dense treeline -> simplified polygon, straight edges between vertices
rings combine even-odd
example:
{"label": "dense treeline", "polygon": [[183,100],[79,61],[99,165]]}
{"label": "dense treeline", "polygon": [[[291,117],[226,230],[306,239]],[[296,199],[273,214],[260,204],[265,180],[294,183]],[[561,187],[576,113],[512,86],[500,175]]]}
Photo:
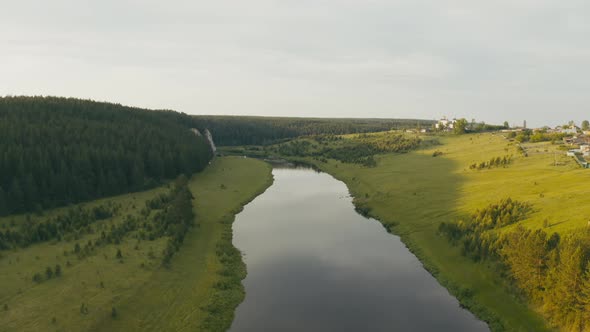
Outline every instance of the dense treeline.
{"label": "dense treeline", "polygon": [[[188,231],[195,225],[195,217],[192,206],[193,197],[188,187],[188,177],[180,175],[169,192],[162,194],[151,200],[146,201],[145,206],[141,211],[140,216],[127,215],[119,220],[113,218],[120,215],[121,206],[110,202],[90,208],[84,208],[77,206],[69,208],[60,214],[48,217],[33,217],[27,216],[25,222],[9,224],[4,222],[0,231],[0,250],[7,250],[39,243],[51,241],[72,241],[71,250],[64,251],[64,256],[72,255],[80,260],[95,254],[97,249],[109,245],[118,245],[123,242],[125,238],[134,238],[138,241],[152,241],[162,238],[167,238],[166,245],[162,253],[162,263],[167,266],[173,256],[180,248]],[[33,277],[33,281],[38,282],[43,281],[42,274],[38,273]],[[122,259],[122,252],[118,249],[115,258]]]}
{"label": "dense treeline", "polygon": [[507,167],[512,161],[512,155],[507,156],[491,158],[489,161],[485,161],[478,163],[474,163],[469,166],[470,170],[475,170],[490,169],[500,167]]}
{"label": "dense treeline", "polygon": [[45,209],[116,194],[152,187],[164,179],[174,178],[180,174],[191,174],[204,168],[213,155],[205,138],[190,131],[196,124],[194,118],[187,115],[170,111],[152,111],[84,100],[49,97],[0,97],[0,215]]}
{"label": "dense treeline", "polygon": [[302,157],[309,156],[324,162],[329,158],[337,160],[346,163],[354,163],[369,167],[376,167],[376,162],[374,156],[381,153],[395,152],[402,153],[418,148],[423,141],[418,137],[391,132],[378,135],[361,134],[346,138],[341,136],[329,135],[321,135],[312,137],[312,140],[296,140],[281,144],[272,151],[284,156],[291,156]]}
{"label": "dense treeline", "polygon": [[503,260],[509,269],[511,277],[528,298],[541,307],[543,313],[553,325],[569,331],[588,331],[590,327],[590,267],[588,263],[590,256],[590,235],[588,231],[568,236],[562,239],[555,233],[550,236],[542,230],[529,230],[519,227],[513,232],[509,234],[501,251]]}
{"label": "dense treeline", "polygon": [[153,223],[156,226],[153,231],[158,235],[168,236],[168,241],[165,249],[163,253],[163,264],[169,265],[171,258],[180,248],[184,240],[186,234],[194,224],[195,216],[192,207],[192,202],[193,196],[188,187],[188,179],[183,175],[176,180],[175,186],[169,195],[167,206],[161,211],[154,216]]}
{"label": "dense treeline", "polygon": [[216,144],[225,146],[246,145],[265,145],[277,142],[281,140],[303,136],[327,134],[343,134],[385,131],[393,129],[400,129],[422,127],[430,127],[436,122],[429,120],[397,119],[336,119],[302,118],[259,117],[237,116],[196,116],[199,130],[207,128],[213,133]]}
{"label": "dense treeline", "polygon": [[550,133],[545,130],[539,130],[533,131],[529,129],[526,129],[520,132],[509,132],[506,137],[510,139],[515,139],[516,141],[521,143],[526,142],[530,142],[532,143],[548,141],[555,142],[561,141],[567,135],[563,133]]}
{"label": "dense treeline", "polygon": [[92,232],[91,225],[97,221],[108,219],[115,215],[119,207],[113,204],[105,204],[91,208],[87,208],[77,207],[71,208],[62,214],[39,221],[28,215],[24,222],[8,227],[4,224],[5,229],[0,231],[0,250],[10,249],[20,247],[26,247],[32,244],[53,240],[71,239]]}
{"label": "dense treeline", "polygon": [[498,244],[499,246],[498,237],[495,232],[485,232],[487,231],[510,225],[526,218],[532,209],[529,204],[507,198],[502,200],[496,204],[492,204],[487,207],[477,211],[466,220],[461,220],[456,223],[446,223],[444,222],[439,225],[439,232],[445,235],[454,244],[460,245],[463,254],[476,260],[485,259],[492,255],[497,254]]}
{"label": "dense treeline", "polygon": [[504,125],[497,125],[487,124],[482,122],[480,123],[474,123],[470,124],[466,130],[467,132],[471,133],[492,132],[501,130],[506,129],[508,129],[508,126]]}
{"label": "dense treeline", "polygon": [[463,254],[477,260],[486,260],[495,264],[500,272],[511,280],[524,296],[537,306],[552,325],[568,331],[586,331],[590,329],[590,236],[590,231],[586,230],[561,238],[556,232],[550,235],[541,229],[531,230],[518,225],[514,230],[504,233],[495,232],[497,228],[515,223],[526,218],[531,209],[528,204],[510,200],[505,200],[473,215],[470,220],[456,223],[442,223],[438,229],[453,243],[461,245]]}

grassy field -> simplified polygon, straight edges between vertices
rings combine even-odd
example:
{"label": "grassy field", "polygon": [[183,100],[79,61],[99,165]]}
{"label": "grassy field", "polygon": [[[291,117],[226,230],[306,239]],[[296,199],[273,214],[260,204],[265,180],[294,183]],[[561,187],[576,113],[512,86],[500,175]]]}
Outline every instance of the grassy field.
{"label": "grassy field", "polygon": [[[548,329],[543,319],[530,307],[519,299],[493,268],[464,257],[441,236],[437,235],[438,225],[442,222],[455,221],[473,213],[478,209],[507,197],[532,203],[535,212],[521,224],[532,229],[543,228],[548,232],[568,233],[587,227],[590,214],[590,206],[586,204],[587,182],[590,178],[589,170],[580,168],[571,157],[566,157],[564,151],[549,143],[524,144],[528,157],[521,154],[516,145],[498,134],[472,134],[470,135],[440,137],[440,144],[405,154],[385,154],[377,157],[377,167],[371,168],[330,160],[326,163],[310,158],[306,159],[346,183],[354,197],[357,205],[368,207],[370,214],[392,229],[421,260],[427,269],[468,307],[481,318],[489,322],[493,330],[526,331],[542,331]],[[507,167],[478,170],[471,170],[469,165],[512,154],[512,163]],[[435,150],[443,154],[433,158]]]}
{"label": "grassy field", "polygon": [[[73,239],[37,244],[24,249],[0,252],[0,331],[126,331],[131,330],[174,331],[214,330],[226,328],[231,323],[234,309],[244,297],[240,282],[245,270],[238,253],[231,245],[231,221],[243,205],[267,188],[272,182],[270,166],[260,161],[240,158],[218,158],[207,169],[190,179],[190,188],[194,196],[194,208],[198,225],[189,232],[180,250],[172,259],[171,268],[163,268],[160,262],[166,238],[150,241],[138,241],[132,232],[116,245],[107,245],[96,249],[87,257],[79,258],[71,253],[74,242],[84,243],[97,237],[97,234],[87,234]],[[169,190],[164,187],[150,191],[111,198],[84,204],[90,207],[111,201],[122,206],[115,217],[97,222],[97,228],[102,229],[118,224],[128,215],[138,217],[145,201]],[[31,281],[34,273],[44,273],[46,267],[60,264],[63,269],[62,275],[37,283]],[[24,220],[24,215],[0,219],[0,227],[9,228]],[[59,209],[34,218],[39,220],[62,213],[64,209]],[[117,249],[122,251],[122,259],[116,258]]]}

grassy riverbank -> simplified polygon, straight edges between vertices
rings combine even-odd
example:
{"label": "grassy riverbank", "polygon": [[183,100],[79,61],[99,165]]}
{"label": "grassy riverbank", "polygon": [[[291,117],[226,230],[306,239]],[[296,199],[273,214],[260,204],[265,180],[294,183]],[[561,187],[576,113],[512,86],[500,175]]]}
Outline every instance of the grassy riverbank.
{"label": "grassy riverbank", "polygon": [[233,320],[234,309],[243,299],[244,293],[241,281],[245,275],[245,267],[241,261],[241,256],[231,243],[231,227],[235,214],[242,210],[243,206],[265,190],[272,182],[271,167],[260,160],[233,157],[217,158],[211,166],[191,179],[190,186],[194,196],[194,207],[200,227],[188,236],[178,256],[172,259],[172,269],[162,269],[156,272],[149,282],[122,306],[122,312],[129,310],[129,319],[110,321],[101,330],[107,331],[112,330],[127,331],[131,330],[154,331],[226,330]]}
{"label": "grassy riverbank", "polygon": [[[189,185],[194,197],[193,206],[197,225],[188,232],[180,249],[173,257],[168,268],[161,267],[162,252],[166,245],[165,237],[152,241],[138,241],[132,231],[118,243],[97,247],[87,256],[81,258],[69,253],[76,242],[84,244],[90,240],[94,241],[98,234],[83,234],[74,239],[66,239],[33,245],[24,249],[1,252],[0,260],[0,331],[126,331],[130,330],[159,331],[225,330],[231,324],[235,307],[240,303],[244,295],[241,280],[246,274],[239,252],[231,245],[231,221],[244,205],[266,189],[272,182],[271,167],[258,160],[229,157],[216,159],[207,169],[191,178]],[[146,201],[168,190],[164,187],[155,190],[109,198],[84,205],[90,207],[110,202],[121,207],[116,216],[99,222],[98,229],[106,229],[119,224],[128,216],[139,218]],[[62,275],[37,283],[30,280],[35,272],[45,273],[45,267],[61,264]],[[0,218],[0,224],[11,224],[24,221],[24,216]],[[45,214],[44,218],[61,212],[57,210]],[[122,258],[115,257],[118,249],[122,251]]]}
{"label": "grassy riverbank", "polygon": [[[543,228],[548,232],[558,232],[562,235],[586,227],[586,217],[590,212],[583,195],[590,172],[579,167],[554,146],[547,143],[528,144],[528,158],[521,155],[515,145],[499,135],[485,134],[476,134],[457,137],[440,137],[441,144],[405,154],[384,154],[376,157],[377,167],[367,167],[330,160],[324,162],[310,158],[305,159],[345,182],[355,198],[355,203],[400,236],[404,242],[420,259],[428,270],[466,306],[482,319],[488,321],[493,331],[542,331],[548,329],[544,320],[533,308],[526,304],[492,266],[475,262],[461,255],[458,247],[451,246],[445,238],[436,234],[440,222],[455,221],[503,198],[509,197],[533,204],[534,213],[520,224],[532,229]],[[512,154],[512,163],[506,167],[477,170],[470,169],[469,165]],[[433,158],[435,150],[442,153]],[[512,225],[500,231],[513,229]],[[575,214],[570,211],[575,206]]]}

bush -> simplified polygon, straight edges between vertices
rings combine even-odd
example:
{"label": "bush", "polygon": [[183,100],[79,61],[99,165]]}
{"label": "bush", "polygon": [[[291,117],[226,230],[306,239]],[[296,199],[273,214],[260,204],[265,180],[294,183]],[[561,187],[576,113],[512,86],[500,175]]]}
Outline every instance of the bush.
{"label": "bush", "polygon": [[32,278],[33,281],[37,283],[39,283],[43,281],[42,277],[40,273],[35,273]]}
{"label": "bush", "polygon": [[114,319],[118,317],[118,313],[115,307],[112,307],[111,313],[111,317]]}
{"label": "bush", "polygon": [[47,267],[45,273],[47,279],[51,279],[53,277],[54,273],[51,267]]}
{"label": "bush", "polygon": [[438,151],[433,152],[432,157],[435,157],[443,155],[443,153],[444,152],[440,151],[436,150]]}

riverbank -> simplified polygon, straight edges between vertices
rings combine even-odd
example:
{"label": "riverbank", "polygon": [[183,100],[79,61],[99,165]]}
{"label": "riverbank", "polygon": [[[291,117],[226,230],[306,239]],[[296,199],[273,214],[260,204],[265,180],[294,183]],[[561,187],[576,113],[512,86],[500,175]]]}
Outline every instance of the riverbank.
{"label": "riverbank", "polygon": [[[238,307],[231,331],[382,331],[386,330],[413,331],[489,331],[484,323],[475,319],[472,314],[459,307],[458,303],[420,264],[417,258],[408,251],[399,238],[389,235],[377,220],[369,220],[356,213],[346,185],[327,173],[304,167],[279,167],[272,170],[276,182],[265,193],[259,196],[238,215],[234,227],[234,244],[243,252],[249,275],[243,282],[246,290],[246,300]],[[429,319],[423,319],[425,311]]]}
{"label": "riverbank", "polygon": [[[442,145],[404,154],[387,154],[376,157],[377,167],[366,167],[329,160],[325,162],[308,158],[303,159],[346,183],[355,200],[357,208],[382,222],[387,229],[400,236],[402,240],[440,282],[467,307],[481,319],[489,323],[491,329],[495,331],[542,331],[549,330],[543,318],[521,299],[506,281],[492,266],[476,262],[461,255],[458,247],[451,246],[447,240],[437,234],[438,225],[442,222],[454,221],[502,198],[509,197],[528,201],[541,208],[522,224],[530,228],[542,228],[544,218],[560,220],[565,212],[557,207],[569,193],[557,190],[561,178],[578,179],[581,175],[572,163],[564,162],[563,166],[551,166],[554,154],[541,154],[529,157],[518,156],[513,146],[500,135],[483,134],[441,138]],[[470,170],[468,165],[514,153],[512,164],[506,168],[487,169],[482,171]],[[553,224],[548,231],[565,232],[580,226],[572,221]],[[543,192],[553,197],[547,199],[538,193]],[[443,153],[433,158],[435,150]],[[580,185],[574,185],[574,191],[581,189]]]}
{"label": "riverbank", "polygon": [[216,158],[209,167],[192,178],[189,185],[194,197],[194,209],[199,226],[188,233],[180,251],[173,257],[170,269],[161,269],[155,272],[149,281],[136,291],[135,296],[129,298],[119,305],[120,318],[115,320],[105,320],[94,330],[109,331],[163,331],[226,330],[232,322],[235,308],[244,299],[244,291],[240,281],[245,277],[246,271],[239,252],[232,246],[231,228],[235,215],[249,202],[268,188],[273,183],[270,165],[256,159],[233,157]]}
{"label": "riverbank", "polygon": [[65,232],[62,238],[0,252],[0,331],[171,331],[226,330],[232,322],[235,308],[243,299],[244,293],[240,280],[246,276],[240,253],[232,246],[231,231],[233,218],[244,206],[272,184],[271,166],[259,160],[234,157],[216,158],[204,171],[193,176],[188,184],[194,197],[195,226],[186,233],[183,243],[166,267],[162,266],[163,255],[167,245],[167,236],[151,239],[147,235],[155,214],[163,212],[160,206],[150,213],[146,207],[171,190],[169,185],[147,191],[106,198],[70,207],[46,211],[41,215],[22,215],[0,218],[0,231],[21,229],[14,225],[27,222],[36,225],[68,214],[84,221],[89,217],[79,211],[106,211],[110,214],[73,234]]}

